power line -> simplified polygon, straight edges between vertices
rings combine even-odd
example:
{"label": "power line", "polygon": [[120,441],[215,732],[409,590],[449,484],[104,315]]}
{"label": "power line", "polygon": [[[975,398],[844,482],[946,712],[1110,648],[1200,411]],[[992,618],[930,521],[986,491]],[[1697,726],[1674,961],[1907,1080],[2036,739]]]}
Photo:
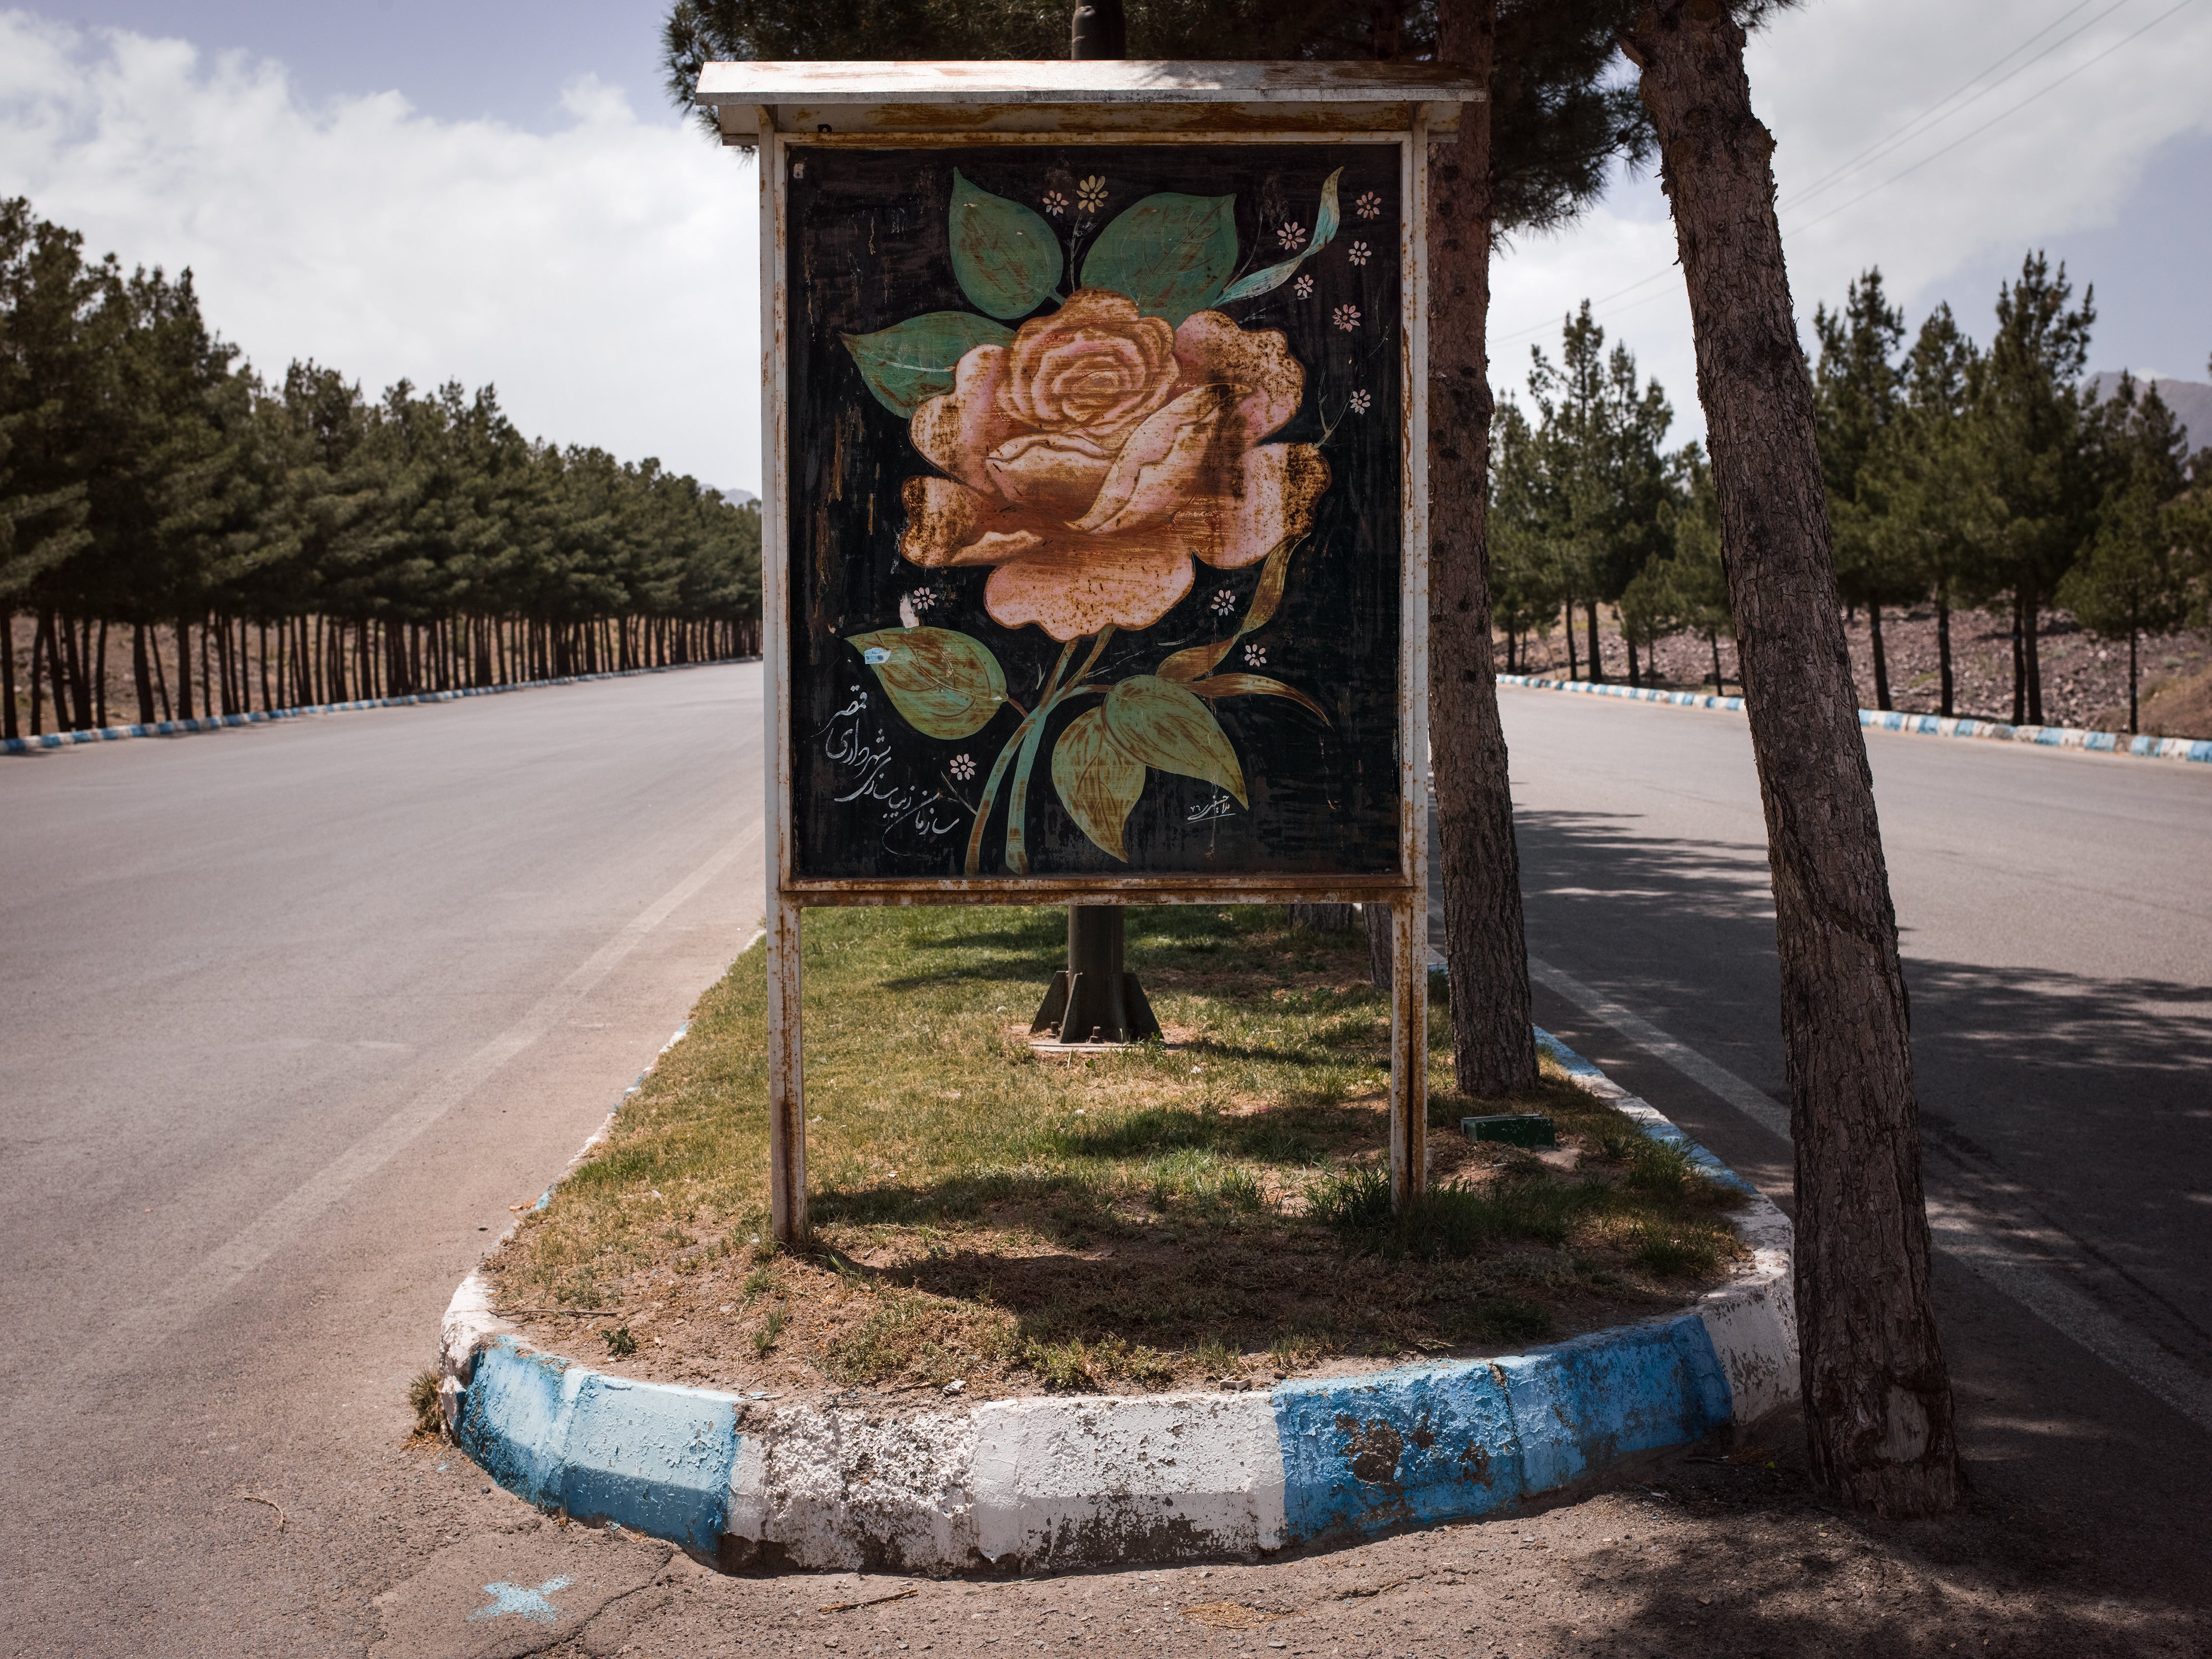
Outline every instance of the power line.
{"label": "power line", "polygon": [[[2174,5],[2008,108],[1924,157],[1847,200],[1784,233],[1796,235],[1847,210],[1971,141],[2129,44],[2195,2],[2179,0]],[[2115,3],[1975,95],[1977,100],[2111,15],[2129,0],[2116,0]],[[2096,0],[2082,0],[1958,88],[1961,92]],[[1856,168],[1860,161],[1871,156],[1891,142],[1886,137],[1794,198],[1799,203]],[[1593,308],[1625,296],[1672,275],[1671,268],[1662,270],[1591,302]],[[1490,337],[1501,345],[1540,332],[1552,326],[1548,321]],[[1957,90],[1892,134],[1892,138],[1922,123],[1960,95]],[[1661,296],[1654,295],[1614,309],[1614,314]]]}
{"label": "power line", "polygon": [[2196,0],[2177,0],[2177,3],[2123,38],[1976,128],[1856,196],[1796,227],[1790,234],[1798,234],[1843,211],[1938,159],[2034,102],[2192,3]]}
{"label": "power line", "polygon": [[1945,107],[2037,40],[2097,0],[2079,0],[2076,4],[1933,105],[1798,192],[1791,200],[1779,204],[1784,208],[1800,204],[1889,149],[1932,121],[1959,113],[2131,1],[2119,0],[1996,81],[1990,82],[1954,110]]}

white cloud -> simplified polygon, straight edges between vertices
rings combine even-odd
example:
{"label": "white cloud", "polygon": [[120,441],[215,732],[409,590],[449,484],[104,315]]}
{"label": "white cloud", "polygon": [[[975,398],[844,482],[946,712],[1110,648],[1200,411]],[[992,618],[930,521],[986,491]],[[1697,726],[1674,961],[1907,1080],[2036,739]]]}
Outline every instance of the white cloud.
{"label": "white cloud", "polygon": [[538,135],[493,122],[433,120],[390,93],[308,106],[277,64],[119,31],[83,32],[13,11],[0,14],[0,191],[28,195],[42,215],[83,231],[90,253],[194,271],[210,321],[272,376],[293,357],[314,357],[377,389],[392,381],[491,382],[523,430],[558,442],[597,444],[632,460],[650,454],[716,485],[758,489],[757,173],[668,118],[641,121],[622,94],[587,79],[565,90],[566,126]]}
{"label": "white cloud", "polygon": [[[1934,7],[1923,0],[1826,0],[1785,13],[1753,38],[1747,55],[1754,107],[1771,130],[1793,295],[1806,330],[1816,301],[1838,302],[1852,276],[1877,263],[1913,322],[1936,300],[1948,296],[1971,331],[1985,339],[1994,287],[1983,274],[1991,263],[2014,268],[2027,248],[2113,222],[2162,144],[2212,134],[2212,101],[2203,95],[2204,65],[2212,60],[2212,10],[2191,5],[2158,22],[2174,0],[2039,0],[2033,7],[1989,0]],[[1492,313],[1494,375],[1501,388],[1519,388],[1531,340],[1557,356],[1558,317],[1587,295],[1597,300],[1660,272],[1662,278],[1594,308],[1599,320],[1667,386],[1685,435],[1699,429],[1689,320],[1662,197],[1649,178],[1619,186],[1599,210],[1560,235],[1528,239],[1499,262]],[[1945,100],[2002,56],[2055,23],[1986,79],[2012,78],[1922,129],[1849,176],[1808,196],[1823,178]],[[2051,90],[1946,154],[1936,154],[2046,87]],[[2184,338],[2168,353],[2188,362],[2209,342]],[[1946,287],[1971,270],[1973,291]],[[2170,210],[2203,215],[2203,199]]]}
{"label": "white cloud", "polygon": [[[660,113],[641,120],[622,94],[587,79],[567,89],[567,125],[547,133],[423,117],[394,93],[311,103],[277,64],[127,33],[76,31],[19,11],[0,13],[0,184],[128,261],[195,268],[211,320],[271,374],[293,356],[315,356],[378,387],[392,380],[493,381],[524,430],[664,461],[720,485],[759,488],[757,174]],[[1940,149],[2157,17],[2172,0],[2047,0],[2029,9],[2000,0],[1827,0],[1784,14],[1750,48],[1754,105],[1774,131],[1794,292],[1802,318],[1875,262],[1914,318],[1947,292],[1976,332],[1986,333],[1991,261],[2112,219],[2160,145],[2212,134],[2201,69],[2212,57],[2212,8],[2185,8],[1982,135],[1828,219],[1806,223]],[[1589,295],[1601,321],[1668,386],[1683,438],[1700,431],[1688,320],[1663,200],[1650,178],[1620,184],[1600,208],[1562,235],[1525,239],[1498,262],[1492,312],[1494,377],[1517,389],[1532,341],[1556,352],[1558,318]],[[1786,204],[1825,174],[1938,101],[2036,30],[2065,19],[2005,68],[2061,43],[2007,83],[1800,208]],[[2209,342],[2181,337],[2147,349],[2190,369]]]}

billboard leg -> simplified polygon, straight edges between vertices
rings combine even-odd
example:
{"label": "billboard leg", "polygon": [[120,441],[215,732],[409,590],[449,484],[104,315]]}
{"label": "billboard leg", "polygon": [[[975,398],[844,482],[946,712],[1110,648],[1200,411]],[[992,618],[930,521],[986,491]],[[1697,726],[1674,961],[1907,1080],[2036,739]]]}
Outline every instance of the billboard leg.
{"label": "billboard leg", "polygon": [[768,997],[771,1219],[774,1236],[780,1244],[796,1243],[807,1235],[805,1159],[805,1124],[803,1085],[800,948],[802,927],[800,906],[779,894],[773,906],[768,939]]}
{"label": "billboard leg", "polygon": [[1427,1184],[1426,1131],[1427,973],[1425,970],[1426,915],[1425,894],[1406,894],[1392,904],[1392,1058],[1389,1130],[1392,1198],[1395,1207],[1425,1191]]}
{"label": "billboard leg", "polygon": [[1056,974],[1032,1023],[1031,1036],[1054,1034],[1062,1043],[1134,1043],[1163,1034],[1137,977],[1126,970],[1124,960],[1125,918],[1123,906],[1069,905],[1067,969]]}

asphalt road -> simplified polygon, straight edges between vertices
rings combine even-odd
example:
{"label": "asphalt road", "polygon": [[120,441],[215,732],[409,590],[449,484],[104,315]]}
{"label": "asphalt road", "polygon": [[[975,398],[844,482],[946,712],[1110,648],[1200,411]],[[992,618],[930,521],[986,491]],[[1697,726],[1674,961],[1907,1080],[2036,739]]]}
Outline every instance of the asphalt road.
{"label": "asphalt road", "polygon": [[403,1583],[467,1520],[462,1460],[406,1452],[405,1383],[434,1357],[437,1320],[459,1277],[563,1163],[751,935],[763,912],[758,665],[733,665],[0,761],[0,1247],[8,1338],[0,1343],[0,1654],[359,1654],[379,1628],[369,1598]]}
{"label": "asphalt road", "polygon": [[[1172,1651],[1444,1652],[1950,1651],[2184,1651],[2206,1628],[2212,1439],[2187,1408],[2212,1372],[2205,1261],[2212,1229],[2212,899],[2203,879],[2212,771],[1877,735],[1870,739],[1912,981],[1932,1196],[1948,1222],[1937,1288],[1977,1500],[1965,1522],[1918,1534],[1850,1533],[1783,1470],[1673,1467],[1662,1481],[1525,1516],[1221,1572],[1091,1574],[1004,1597],[957,1583],[725,1579],[654,1547],[544,1522],[434,1442],[408,1442],[403,1396],[458,1277],[570,1153],[752,931],[761,909],[757,667],[735,667],[12,760],[0,767],[0,1256],[12,1339],[0,1343],[0,1655],[684,1653],[1099,1644]],[[1772,944],[1755,788],[1741,718],[1541,692],[1505,692],[1541,1021],[1785,1199]],[[1174,1610],[1219,1593],[1280,1622],[1245,1631]],[[813,1606],[919,1589],[860,1618]]]}
{"label": "asphalt road", "polygon": [[[2212,768],[1875,732],[1867,737],[1910,987],[1930,1211],[1938,1223],[1937,1299],[1971,1477],[1985,1498],[2052,1536],[2090,1540],[2112,1592],[2207,1607],[2212,1601]],[[1503,687],[1538,1019],[1789,1206],[1791,1150],[1768,1125],[1787,1118],[1771,903],[1749,731],[1741,715]]]}

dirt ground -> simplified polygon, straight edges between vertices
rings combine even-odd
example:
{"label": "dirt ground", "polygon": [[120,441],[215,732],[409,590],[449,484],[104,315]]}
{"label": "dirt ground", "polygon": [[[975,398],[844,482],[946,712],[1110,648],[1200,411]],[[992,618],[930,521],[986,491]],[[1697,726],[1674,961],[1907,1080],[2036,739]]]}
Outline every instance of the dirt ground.
{"label": "dirt ground", "polygon": [[[2212,1619],[2203,1609],[2145,1593],[2110,1594],[2112,1564],[2097,1537],[2061,1512],[2018,1513],[1973,1497],[1960,1514],[1936,1522],[1887,1526],[1840,1516],[1814,1497],[1804,1477],[1799,1425],[1784,1420],[1733,1451],[1715,1443],[1668,1455],[1573,1495],[1480,1520],[1250,1561],[1223,1560],[1166,1569],[930,1578],[859,1573],[731,1577],[652,1544],[543,1520],[501,1492],[478,1495],[469,1465],[430,1449],[412,1455],[453,1461],[453,1510],[526,1534],[515,1545],[552,1558],[564,1535],[632,1587],[538,1628],[512,1620],[470,1627],[468,1652],[530,1653],[663,1659],[808,1654],[869,1656],[1094,1652],[1379,1659],[1402,1655],[1469,1656],[1471,1659],[1937,1659],[1954,1655],[2024,1659],[2135,1659],[2212,1652]],[[374,1654],[402,1652],[396,1618]]]}
{"label": "dirt ground", "polygon": [[[2126,729],[2126,647],[2082,633],[2064,613],[2045,613],[2039,638],[2046,722],[2051,723],[2120,731]],[[2147,637],[2140,644],[2143,732],[2163,736],[2212,737],[2212,641],[2200,632]],[[1956,714],[2003,722],[2011,720],[2010,617],[1959,611],[1952,618]],[[1884,641],[1894,708],[1907,712],[1940,712],[1937,628],[1932,607],[1884,615]],[[1711,689],[1711,652],[1704,639],[1680,635],[1658,643],[1644,682],[1679,689]],[[1845,629],[1862,707],[1876,707],[1869,626],[1863,611],[1847,619]],[[1555,627],[1548,638],[1529,643],[1526,673],[1565,674],[1569,664],[1564,637]],[[1626,655],[1620,634],[1601,616],[1601,644],[1608,676],[1626,680]],[[1740,692],[1733,646],[1723,639],[1719,651],[1731,693]],[[1577,665],[1587,678],[1587,656]],[[1578,654],[1587,637],[1577,632]]]}

